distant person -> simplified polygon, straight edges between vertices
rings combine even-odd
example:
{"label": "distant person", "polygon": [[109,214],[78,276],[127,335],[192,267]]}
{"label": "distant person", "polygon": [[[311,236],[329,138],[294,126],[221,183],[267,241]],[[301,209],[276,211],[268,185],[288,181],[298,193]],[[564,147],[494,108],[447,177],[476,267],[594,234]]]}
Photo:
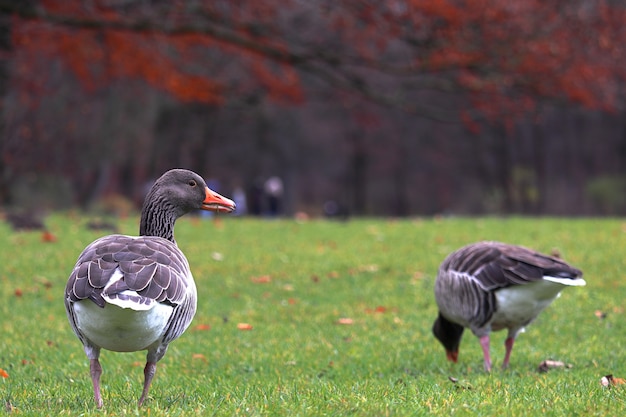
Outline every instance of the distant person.
{"label": "distant person", "polygon": [[232,194],[233,200],[236,205],[236,209],[233,214],[237,216],[241,216],[246,215],[248,210],[247,205],[247,201],[246,194],[242,187],[238,186],[234,188]]}
{"label": "distant person", "polygon": [[329,219],[348,220],[349,216],[349,212],[347,208],[341,204],[334,200],[327,200],[323,205],[323,212],[325,217]]}
{"label": "distant person", "polygon": [[250,184],[247,196],[248,198],[247,205],[248,203],[247,210],[250,215],[259,216],[263,213],[263,196],[264,192],[263,187],[263,182],[261,179],[257,179],[251,184]]}
{"label": "distant person", "polygon": [[266,180],[264,186],[264,190],[267,197],[268,207],[268,215],[272,217],[280,215],[282,211],[282,199],[284,190],[282,180],[276,176],[272,176]]}

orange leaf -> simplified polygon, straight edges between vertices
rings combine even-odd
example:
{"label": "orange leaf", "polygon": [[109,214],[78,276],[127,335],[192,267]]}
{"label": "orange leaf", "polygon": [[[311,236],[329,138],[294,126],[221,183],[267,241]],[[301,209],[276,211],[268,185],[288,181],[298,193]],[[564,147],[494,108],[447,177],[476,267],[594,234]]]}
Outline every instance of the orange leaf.
{"label": "orange leaf", "polygon": [[610,386],[621,385],[626,383],[626,380],[622,378],[615,377],[611,374],[609,374],[601,378],[601,385],[605,386],[606,387]]}
{"label": "orange leaf", "polygon": [[337,321],[338,324],[345,325],[352,325],[354,322],[352,318],[339,318]]}
{"label": "orange leaf", "polygon": [[244,331],[248,331],[253,329],[253,327],[251,324],[245,323],[238,323],[237,325],[237,329]]}
{"label": "orange leaf", "polygon": [[23,295],[23,291],[19,288],[17,288],[16,290],[15,288],[14,295],[17,297],[21,297]]}
{"label": "orange leaf", "polygon": [[51,233],[48,231],[44,231],[41,238],[42,242],[54,242],[57,240],[56,236]]}
{"label": "orange leaf", "polygon": [[0,368],[0,377],[7,378],[9,377],[9,375],[5,370]]}
{"label": "orange leaf", "polygon": [[197,324],[193,329],[193,330],[198,331],[206,331],[211,329],[211,326],[208,324]]}
{"label": "orange leaf", "polygon": [[205,362],[207,362],[205,355],[197,353],[196,353],[192,355],[192,359],[199,359]]}
{"label": "orange leaf", "polygon": [[255,277],[251,277],[250,280],[254,283],[262,284],[263,283],[267,283],[271,282],[271,276],[269,275],[263,275],[261,276]]}

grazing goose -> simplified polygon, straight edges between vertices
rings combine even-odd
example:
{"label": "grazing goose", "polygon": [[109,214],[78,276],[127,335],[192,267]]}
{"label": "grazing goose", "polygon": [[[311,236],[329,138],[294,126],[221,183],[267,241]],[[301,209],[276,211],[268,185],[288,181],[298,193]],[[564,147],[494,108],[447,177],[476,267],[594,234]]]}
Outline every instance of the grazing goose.
{"label": "grazing goose", "polygon": [[478,242],[464,247],[450,254],[441,264],[435,284],[435,294],[439,314],[433,326],[433,333],[446,349],[448,359],[457,363],[459,347],[464,328],[469,328],[479,338],[484,356],[484,366],[487,371],[492,370],[489,348],[490,332],[507,328],[509,333],[505,342],[505,355],[502,367],[507,368],[515,339],[520,331],[537,317],[539,313],[551,303],[565,286],[582,286],[586,284],[582,277],[582,272],[557,258],[541,254],[526,248],[497,242]]}
{"label": "grazing goose", "polygon": [[138,403],[140,407],[147,397],[150,385],[156,370],[156,364],[164,355],[170,342],[179,337],[189,325],[196,311],[196,288],[187,260],[174,241],[174,225],[177,218],[195,209],[223,212],[232,212],[236,207],[232,201],[210,190],[200,176],[188,170],[176,169],[165,173],[155,182],[145,199],[142,211],[139,238],[116,234],[103,237],[88,245],[81,254],[69,278],[65,292],[65,307],[72,329],[83,344],[85,352],[90,361],[90,370],[96,405],[100,408],[103,403],[100,391],[100,377],[102,370],[99,360],[100,349],[122,352],[147,351],[143,390]]}

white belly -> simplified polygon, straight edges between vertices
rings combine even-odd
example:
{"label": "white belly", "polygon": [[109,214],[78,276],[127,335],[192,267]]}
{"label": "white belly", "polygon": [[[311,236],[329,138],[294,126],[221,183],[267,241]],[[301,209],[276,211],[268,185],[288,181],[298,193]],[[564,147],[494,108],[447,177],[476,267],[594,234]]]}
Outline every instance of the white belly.
{"label": "white belly", "polygon": [[120,352],[130,352],[144,350],[159,340],[163,334],[173,310],[172,306],[156,303],[150,310],[138,311],[128,308],[124,309],[112,304],[106,304],[104,308],[100,308],[90,300],[84,300],[73,304],[78,328],[91,342],[100,347],[108,350]]}
{"label": "white belly", "polygon": [[511,328],[524,326],[528,324],[559,295],[564,286],[560,284],[548,281],[538,281],[524,285],[509,287],[496,291],[497,309],[492,318],[491,324],[492,330],[499,330],[505,328]]}

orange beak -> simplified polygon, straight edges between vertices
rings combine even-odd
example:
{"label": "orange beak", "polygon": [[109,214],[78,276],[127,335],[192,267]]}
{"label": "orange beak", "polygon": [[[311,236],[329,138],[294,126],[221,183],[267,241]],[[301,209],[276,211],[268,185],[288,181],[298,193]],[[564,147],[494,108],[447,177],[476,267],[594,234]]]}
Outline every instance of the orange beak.
{"label": "orange beak", "polygon": [[206,195],[201,207],[202,210],[213,211],[225,213],[229,213],[235,210],[236,206],[234,202],[228,198],[224,197],[217,193],[206,187],[205,191]]}
{"label": "orange beak", "polygon": [[455,363],[457,363],[458,357],[458,351],[447,351],[446,353],[447,359]]}

